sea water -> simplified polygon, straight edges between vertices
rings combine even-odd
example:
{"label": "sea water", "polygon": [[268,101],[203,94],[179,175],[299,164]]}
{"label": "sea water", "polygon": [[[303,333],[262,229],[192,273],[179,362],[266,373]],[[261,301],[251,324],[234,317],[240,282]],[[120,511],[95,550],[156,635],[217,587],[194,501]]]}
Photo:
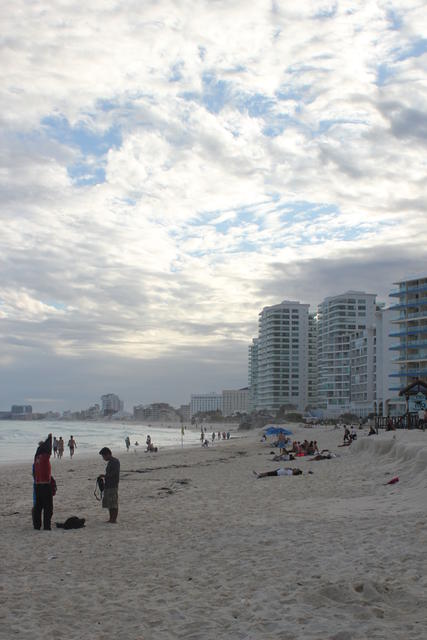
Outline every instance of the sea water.
{"label": "sea water", "polygon": [[64,457],[69,457],[68,440],[72,434],[77,444],[75,456],[80,454],[89,455],[96,455],[102,447],[107,446],[116,454],[126,450],[125,441],[127,435],[131,441],[131,450],[145,451],[146,445],[146,436],[150,434],[153,445],[160,448],[167,447],[195,446],[200,443],[200,430],[186,428],[182,437],[181,425],[161,426],[110,421],[101,422],[65,421],[22,421],[0,420],[0,463],[32,461],[39,441],[46,439],[49,433],[57,437],[62,436],[64,441]]}

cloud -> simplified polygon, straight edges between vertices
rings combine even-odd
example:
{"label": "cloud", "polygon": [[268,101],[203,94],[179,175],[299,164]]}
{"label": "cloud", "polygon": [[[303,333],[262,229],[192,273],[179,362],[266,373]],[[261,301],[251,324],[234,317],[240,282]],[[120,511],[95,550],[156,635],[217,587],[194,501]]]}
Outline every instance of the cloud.
{"label": "cloud", "polygon": [[[3,361],[9,381],[0,397],[8,406],[10,397],[58,398],[57,405],[96,400],[104,389],[120,389],[129,402],[139,400],[138,381],[146,388],[145,398],[184,401],[204,383],[212,390],[246,384],[247,345],[256,331],[257,315],[262,307],[289,296],[316,305],[322,297],[351,288],[368,288],[385,296],[394,281],[426,264],[425,208],[426,204],[425,149],[426,129],[425,18],[420,1],[347,5],[334,2],[265,3],[256,0],[243,8],[239,1],[176,4],[168,1],[139,3],[93,2],[88,6],[52,1],[47,9],[23,0],[1,11],[5,34],[2,51],[0,178],[0,260],[2,271],[0,308]],[[83,370],[90,372],[85,392],[80,389]],[[149,378],[155,370],[156,388]]]}

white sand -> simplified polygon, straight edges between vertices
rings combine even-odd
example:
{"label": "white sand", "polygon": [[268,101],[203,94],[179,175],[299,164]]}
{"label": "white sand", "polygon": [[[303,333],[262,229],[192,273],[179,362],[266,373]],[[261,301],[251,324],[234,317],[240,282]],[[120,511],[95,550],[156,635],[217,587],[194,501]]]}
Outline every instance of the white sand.
{"label": "white sand", "polygon": [[[0,505],[1,543],[0,639],[37,639],[206,640],[292,640],[421,639],[427,637],[427,520],[426,516],[427,460],[427,433],[397,432],[361,438],[349,448],[335,448],[342,438],[342,432],[317,428],[299,430],[298,439],[316,437],[321,447],[330,446],[342,457],[313,463],[305,459],[290,464],[315,473],[310,476],[255,479],[251,470],[265,471],[281,465],[271,461],[271,447],[259,442],[259,432],[205,449],[160,452],[156,454],[121,454],[120,512],[118,525],[105,524],[107,513],[93,497],[96,476],[106,467],[101,458],[53,461],[53,469],[58,485],[53,521],[62,521],[72,515],[88,518],[83,530],[34,531],[31,524],[32,488],[31,469],[23,465],[0,467],[2,493]],[[394,475],[401,477],[397,485],[383,486]]]}

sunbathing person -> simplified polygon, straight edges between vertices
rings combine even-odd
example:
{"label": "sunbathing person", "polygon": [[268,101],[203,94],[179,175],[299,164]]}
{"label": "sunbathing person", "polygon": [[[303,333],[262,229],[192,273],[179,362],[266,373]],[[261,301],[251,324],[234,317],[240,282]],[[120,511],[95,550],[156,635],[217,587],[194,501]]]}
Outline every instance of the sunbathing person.
{"label": "sunbathing person", "polygon": [[258,479],[260,478],[278,476],[287,476],[302,475],[303,473],[301,469],[295,468],[280,468],[273,471],[264,472],[258,473],[254,470],[253,472]]}
{"label": "sunbathing person", "polygon": [[285,449],[283,454],[277,455],[273,455],[275,456],[271,459],[274,461],[291,461],[295,459],[294,456]]}
{"label": "sunbathing person", "polygon": [[317,460],[332,459],[337,457],[337,454],[333,453],[328,450],[322,450],[322,452],[315,455],[311,460]]}
{"label": "sunbathing person", "polygon": [[309,445],[306,448],[306,454],[309,455],[314,455],[315,453],[315,446],[313,441],[310,441]]}

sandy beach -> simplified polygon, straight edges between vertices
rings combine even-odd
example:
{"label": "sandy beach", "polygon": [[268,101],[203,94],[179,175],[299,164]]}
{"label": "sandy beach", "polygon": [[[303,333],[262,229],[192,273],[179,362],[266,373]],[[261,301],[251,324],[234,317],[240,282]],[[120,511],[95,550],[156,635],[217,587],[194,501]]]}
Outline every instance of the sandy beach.
{"label": "sandy beach", "polygon": [[[86,527],[80,530],[33,531],[31,522],[32,490],[31,465],[5,465],[0,468],[2,491],[0,502],[1,534],[0,639],[36,639],[206,640],[305,640],[419,639],[427,637],[427,528],[426,505],[427,471],[427,432],[397,432],[368,437],[360,431],[358,440],[349,448],[338,448],[343,432],[328,428],[293,429],[296,439],[317,439],[321,448],[328,447],[340,455],[332,460],[273,463],[270,444],[260,443],[260,431],[207,448],[161,451],[157,454],[121,453],[120,510],[117,525],[106,524],[107,514],[93,496],[96,478],[106,467],[101,457],[51,461],[59,489],[54,501],[53,523],[74,515],[87,518]],[[303,476],[256,479],[252,472],[272,470],[280,466],[300,467]],[[385,485],[394,476],[400,476],[397,484]]]}

